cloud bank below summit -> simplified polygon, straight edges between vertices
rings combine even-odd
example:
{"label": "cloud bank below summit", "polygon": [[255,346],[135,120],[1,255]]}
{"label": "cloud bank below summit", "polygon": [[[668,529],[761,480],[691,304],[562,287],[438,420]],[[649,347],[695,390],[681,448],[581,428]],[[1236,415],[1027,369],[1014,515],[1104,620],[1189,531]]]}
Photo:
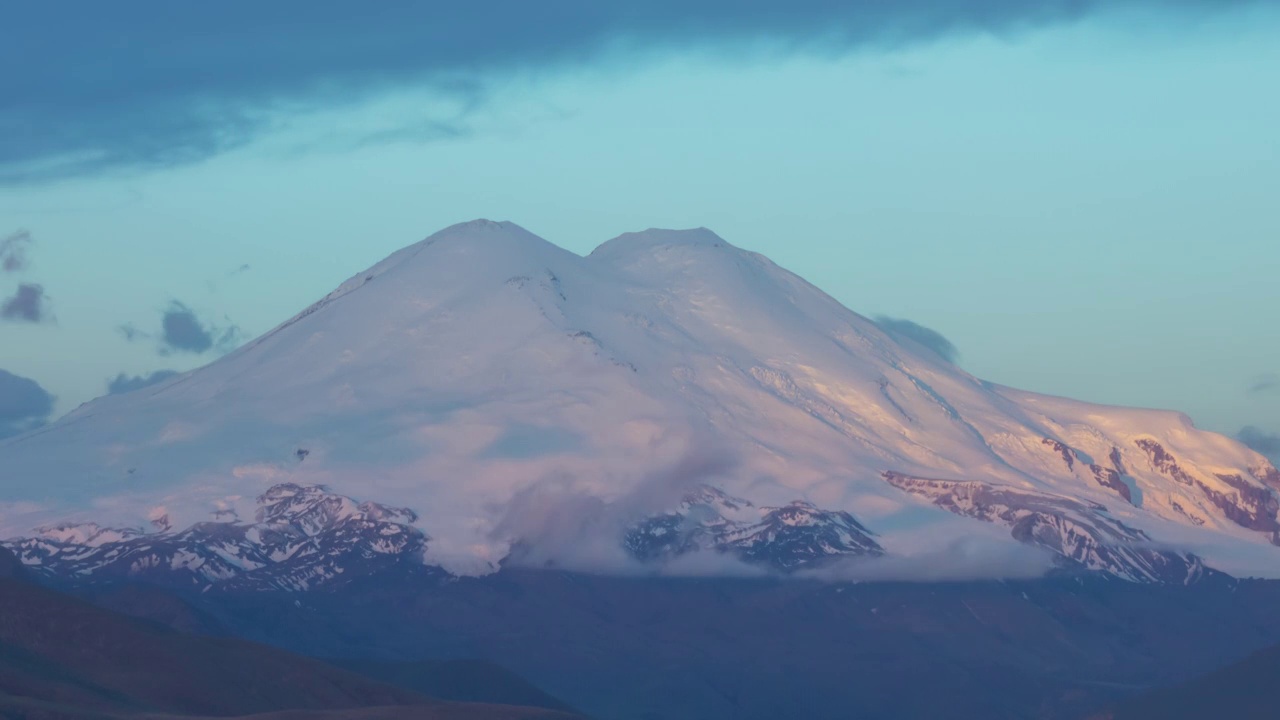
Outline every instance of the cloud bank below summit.
{"label": "cloud bank below summit", "polygon": [[0,439],[23,433],[44,426],[48,421],[53,411],[55,398],[38,383],[34,380],[0,369]]}

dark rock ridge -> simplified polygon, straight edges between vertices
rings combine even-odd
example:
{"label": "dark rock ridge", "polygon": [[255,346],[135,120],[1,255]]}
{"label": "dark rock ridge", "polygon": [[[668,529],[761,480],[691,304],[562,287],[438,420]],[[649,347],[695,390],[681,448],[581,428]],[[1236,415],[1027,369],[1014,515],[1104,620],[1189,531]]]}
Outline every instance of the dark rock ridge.
{"label": "dark rock ridge", "polygon": [[840,557],[882,555],[884,551],[872,537],[872,533],[847,512],[824,510],[801,500],[778,508],[758,508],[748,501],[730,496],[717,488],[703,487],[687,496],[676,510],[646,519],[634,526],[624,537],[624,546],[637,559],[647,562],[661,562],[692,552],[710,550],[733,555],[745,562],[787,572],[812,567]]}
{"label": "dark rock ridge", "polygon": [[1147,453],[1153,468],[1181,484],[1188,486],[1194,486],[1195,480],[1180,466],[1176,460],[1161,444],[1154,440],[1146,438],[1142,438],[1135,441],[1136,445]]}
{"label": "dark rock ridge", "polygon": [[1268,486],[1275,487],[1280,475],[1274,468],[1256,468],[1250,472],[1263,486],[1254,485],[1239,474],[1215,474],[1216,478],[1230,489],[1225,491],[1212,487],[1201,479],[1193,476],[1180,466],[1175,457],[1158,442],[1148,438],[1140,438],[1134,443],[1145,452],[1153,468],[1182,485],[1197,489],[1207,500],[1220,509],[1225,517],[1232,522],[1247,529],[1270,534],[1272,544],[1280,545],[1280,521],[1276,518],[1280,509],[1280,501]]}
{"label": "dark rock ridge", "polygon": [[1156,547],[1148,535],[1111,517],[1104,505],[1049,494],[974,481],[956,481],[914,477],[887,471],[883,478],[895,487],[930,500],[937,506],[959,515],[1009,527],[1011,536],[1022,543],[1051,551],[1063,567],[1104,573],[1137,582],[1190,584],[1200,579],[1208,570],[1194,554]]}
{"label": "dark rock ridge", "polygon": [[[1197,494],[1219,510],[1223,518],[1243,528],[1268,534],[1272,544],[1280,545],[1280,500],[1273,491],[1280,490],[1280,471],[1267,465],[1249,468],[1248,477],[1241,473],[1215,473],[1210,477],[1199,477],[1185,466],[1162,444],[1153,438],[1145,437],[1134,440],[1134,445],[1144,453],[1151,468],[1189,491]],[[1088,469],[1096,483],[1114,492],[1130,504],[1141,507],[1142,499],[1125,470],[1120,449],[1114,446],[1109,455],[1110,467],[1102,465],[1057,439],[1044,437],[1041,443],[1061,458],[1067,470],[1074,473],[1077,460]],[[1185,517],[1194,525],[1203,526],[1207,521],[1179,503],[1171,502],[1173,509]]]}
{"label": "dark rock ridge", "polygon": [[[417,526],[414,511],[370,502],[360,503],[321,487],[282,483],[260,495],[254,522],[241,522],[232,512],[178,531],[161,522],[155,532],[104,527],[89,522],[40,528],[34,536],[0,542],[12,550],[29,571],[78,584],[127,579],[201,591],[298,591],[336,587],[395,568],[420,570],[429,536]],[[761,507],[706,485],[686,496],[677,508],[635,522],[620,540],[627,551],[639,561],[660,565],[695,552],[713,551],[768,570],[786,573],[810,569],[841,558],[882,556],[885,552],[870,530],[848,512],[823,509],[801,499],[780,507]],[[974,481],[930,479],[885,472],[886,482],[956,514],[1008,527],[1014,540],[1052,552],[1063,569],[1099,573],[1137,582],[1189,584],[1210,571],[1195,554],[1156,545],[1147,534],[1112,517],[1105,505],[1046,493]],[[1231,492],[1221,492],[1180,470],[1175,459],[1154,441],[1142,446],[1172,476],[1183,475],[1238,524],[1280,537],[1272,491],[1233,474],[1216,476]],[[1096,465],[1061,443],[1046,439],[1045,444],[1065,458],[1085,462],[1097,481],[1134,503],[1114,452],[1110,468]]]}
{"label": "dark rock ridge", "polygon": [[1050,438],[1043,438],[1042,443],[1061,456],[1068,470],[1072,470],[1074,466],[1074,452],[1065,444],[1060,441]]}
{"label": "dark rock ridge", "polygon": [[1141,498],[1135,496],[1134,488],[1127,482],[1119,448],[1113,447],[1109,455],[1110,467],[1099,464],[1061,441],[1047,437],[1042,439],[1042,444],[1061,457],[1068,471],[1074,473],[1076,460],[1080,460],[1083,465],[1088,468],[1095,482],[1114,492],[1131,505],[1141,506]]}
{"label": "dark rock ridge", "polygon": [[1256,467],[1250,468],[1250,472],[1255,478],[1269,487],[1276,490],[1280,490],[1280,470],[1270,465],[1263,465]]}
{"label": "dark rock ridge", "polygon": [[1224,515],[1237,524],[1249,529],[1272,533],[1272,544],[1280,544],[1280,524],[1276,516],[1280,503],[1269,489],[1254,486],[1238,474],[1216,474],[1217,478],[1232,488],[1235,493],[1224,493],[1213,489],[1198,481],[1197,485],[1209,500],[1223,510]]}
{"label": "dark rock ridge", "polygon": [[1131,489],[1128,484],[1124,482],[1122,473],[1113,468],[1109,468],[1096,464],[1089,464],[1089,468],[1098,484],[1114,491],[1130,504],[1135,504]]}
{"label": "dark rock ridge", "polygon": [[[42,575],[79,585],[126,579],[200,591],[302,591],[335,587],[396,568],[420,568],[429,536],[413,524],[418,518],[412,510],[350,499],[317,486],[288,483],[273,486],[259,497],[255,522],[241,522],[232,512],[218,513],[219,521],[202,522],[180,531],[171,531],[167,522],[156,532],[103,527],[93,523],[65,524],[41,528],[33,537],[12,539],[0,544],[12,550],[26,567]],[[659,561],[701,549],[730,553],[745,562],[784,572],[810,567],[835,557],[883,554],[869,531],[847,512],[823,510],[802,500],[778,508],[761,508],[712,488],[703,488],[688,496],[677,511],[643,520],[626,535],[624,544],[639,560]]]}
{"label": "dark rock ridge", "polygon": [[410,524],[417,520],[413,511],[368,502],[360,503],[322,488],[289,483],[272,486],[259,498],[256,522],[202,522],[183,530],[151,533],[105,528],[93,524],[63,525],[39,529],[37,536],[4,542],[31,570],[54,577],[102,580],[130,578],[199,589],[256,590],[304,590],[346,582],[406,561],[419,562],[429,536]]}

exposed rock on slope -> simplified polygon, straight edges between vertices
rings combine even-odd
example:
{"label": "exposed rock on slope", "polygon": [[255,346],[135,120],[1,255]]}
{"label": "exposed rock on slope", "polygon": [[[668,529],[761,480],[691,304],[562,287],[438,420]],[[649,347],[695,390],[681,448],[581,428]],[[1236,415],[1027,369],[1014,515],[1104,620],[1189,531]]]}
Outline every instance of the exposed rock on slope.
{"label": "exposed rock on slope", "polygon": [[694,552],[709,550],[731,554],[745,562],[787,571],[814,567],[839,557],[883,554],[883,550],[860,523],[847,512],[821,510],[810,503],[799,501],[778,508],[757,508],[745,500],[730,497],[715,488],[705,487],[687,496],[676,511],[651,517],[631,528],[624,540],[626,547],[637,559],[647,562],[669,559]]}
{"label": "exposed rock on slope", "polygon": [[301,590],[344,582],[384,570],[397,563],[419,562],[428,537],[411,523],[417,518],[411,511],[367,502],[360,504],[319,487],[282,484],[270,488],[258,498],[257,521],[245,524],[232,519],[199,523],[184,530],[149,533],[103,528],[96,525],[62,525],[42,529],[33,537],[7,543],[24,563],[47,575],[98,580],[123,579],[150,580],[166,585],[233,590]]}

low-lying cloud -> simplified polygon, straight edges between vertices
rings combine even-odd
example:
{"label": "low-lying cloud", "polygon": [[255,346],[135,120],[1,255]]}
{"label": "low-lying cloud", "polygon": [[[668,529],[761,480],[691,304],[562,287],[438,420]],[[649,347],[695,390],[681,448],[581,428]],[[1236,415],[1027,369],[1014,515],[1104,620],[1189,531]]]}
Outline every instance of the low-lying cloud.
{"label": "low-lying cloud", "polygon": [[34,380],[14,374],[0,369],[0,438],[8,437],[39,428],[47,423],[52,413],[55,398]]}
{"label": "low-lying cloud", "polygon": [[[721,486],[726,478],[740,469],[736,458],[709,440],[689,443],[688,450],[677,461],[639,480],[626,495],[606,501],[570,475],[550,476],[518,492],[511,501],[496,510],[502,514],[489,539],[512,544],[506,563],[528,567],[555,568],[604,574],[703,577],[762,577],[777,572],[765,566],[748,563],[736,554],[707,547],[652,563],[643,563],[629,554],[622,543],[627,532],[647,518],[674,510],[689,493],[701,486]],[[1001,538],[980,536],[940,539],[923,552],[841,558],[817,568],[798,572],[795,577],[834,582],[888,581],[932,582],[1041,577],[1054,566],[1055,557],[1044,549]]]}
{"label": "low-lying cloud", "polygon": [[[737,460],[706,437],[689,441],[685,452],[673,463],[639,479],[627,494],[615,499],[603,499],[584,483],[569,475],[551,475],[518,492],[504,507],[494,509],[502,514],[491,535],[494,540],[513,543],[512,554],[508,561],[522,565],[615,573],[641,572],[643,568],[623,550],[622,540],[627,530],[641,519],[675,508],[685,495],[700,485],[714,484],[737,467]],[[736,559],[721,556],[705,558],[705,562],[741,565]]]}
{"label": "low-lying cloud", "polygon": [[872,558],[850,558],[806,573],[802,576],[831,581],[951,582],[984,579],[1032,579],[1044,576],[1054,565],[1054,556],[1047,551],[1033,546],[975,536],[957,539],[928,552],[905,555],[888,555]]}
{"label": "low-lying cloud", "polygon": [[896,340],[907,340],[918,344],[930,350],[952,364],[956,363],[959,357],[958,348],[939,332],[909,320],[882,316],[878,316],[873,320],[881,329]]}

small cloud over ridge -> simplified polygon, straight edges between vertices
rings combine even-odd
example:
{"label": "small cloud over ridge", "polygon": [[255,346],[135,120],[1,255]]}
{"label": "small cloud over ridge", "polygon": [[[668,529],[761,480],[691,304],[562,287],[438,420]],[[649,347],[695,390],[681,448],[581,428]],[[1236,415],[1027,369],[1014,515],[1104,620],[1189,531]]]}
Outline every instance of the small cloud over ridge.
{"label": "small cloud over ridge", "polygon": [[1237,439],[1250,448],[1276,462],[1280,464],[1280,434],[1268,432],[1254,426],[1245,426],[1237,434]]}
{"label": "small cloud over ridge", "polygon": [[906,339],[914,342],[930,350],[948,362],[953,364],[957,362],[960,354],[958,348],[943,335],[932,329],[909,320],[877,315],[873,320],[881,329],[896,340]]}
{"label": "small cloud over ridge", "polygon": [[120,394],[136,390],[156,384],[179,374],[176,370],[159,370],[147,375],[130,376],[122,373],[107,381],[107,391],[109,395]]}
{"label": "small cloud over ridge", "polygon": [[16,375],[0,368],[0,439],[39,428],[47,423],[52,413],[55,398],[35,380]]}

